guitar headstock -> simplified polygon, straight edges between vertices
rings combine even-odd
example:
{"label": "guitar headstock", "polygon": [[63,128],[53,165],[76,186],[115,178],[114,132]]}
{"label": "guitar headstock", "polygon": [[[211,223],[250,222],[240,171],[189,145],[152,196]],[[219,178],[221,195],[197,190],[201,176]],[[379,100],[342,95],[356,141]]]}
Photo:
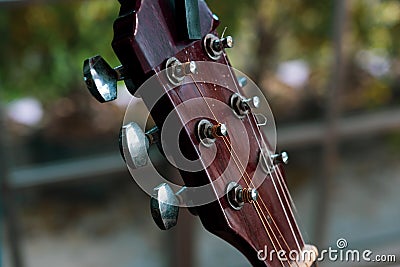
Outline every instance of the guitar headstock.
{"label": "guitar headstock", "polygon": [[[134,95],[142,98],[157,126],[146,133],[137,125],[145,125],[147,115],[138,124],[130,119],[135,107],[129,105],[120,135],[120,146],[123,156],[134,179],[151,197],[152,216],[160,229],[168,229],[176,224],[180,207],[188,207],[199,216],[205,228],[238,248],[253,265],[267,266],[310,266],[316,257],[301,260],[289,257],[290,252],[315,251],[313,246],[305,246],[291,209],[291,199],[285,181],[282,166],[288,159],[286,153],[275,153],[275,127],[272,114],[265,99],[254,83],[243,74],[232,68],[224,50],[233,47],[233,37],[219,37],[216,31],[219,21],[208,8],[205,2],[196,0],[172,1],[138,0],[134,1],[120,0],[121,6],[120,13],[114,24],[114,38],[111,45],[123,66],[113,69],[99,56],[86,60],[84,64],[84,76],[89,89],[95,98],[101,102],[113,101],[116,97],[116,82],[123,79],[129,91]],[[183,187],[170,183],[157,172],[147,155],[147,150],[151,144],[156,144],[171,164],[178,168],[185,184]],[[285,255],[266,256],[265,248]]]}

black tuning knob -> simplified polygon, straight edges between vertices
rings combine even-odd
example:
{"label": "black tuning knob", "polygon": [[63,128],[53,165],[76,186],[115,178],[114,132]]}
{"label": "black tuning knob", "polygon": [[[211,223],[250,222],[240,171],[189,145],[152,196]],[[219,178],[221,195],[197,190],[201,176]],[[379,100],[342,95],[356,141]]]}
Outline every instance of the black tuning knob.
{"label": "black tuning knob", "polygon": [[90,92],[98,101],[102,103],[112,101],[117,98],[117,81],[124,80],[126,75],[124,70],[122,66],[117,67],[113,69],[101,56],[97,55],[84,61],[83,70],[84,80]]}

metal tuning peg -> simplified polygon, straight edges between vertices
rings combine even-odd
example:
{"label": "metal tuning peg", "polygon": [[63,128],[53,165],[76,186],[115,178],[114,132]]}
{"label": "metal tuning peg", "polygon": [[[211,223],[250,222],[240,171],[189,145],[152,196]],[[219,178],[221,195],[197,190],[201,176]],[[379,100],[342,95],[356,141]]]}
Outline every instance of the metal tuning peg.
{"label": "metal tuning peg", "polygon": [[239,210],[243,207],[245,203],[252,203],[256,201],[258,197],[258,193],[257,189],[253,188],[244,188],[240,185],[234,182],[232,182],[228,184],[227,189],[227,193],[226,195],[228,199],[228,201],[232,208],[236,209],[234,210]]}
{"label": "metal tuning peg", "polygon": [[212,41],[212,46],[215,51],[221,51],[226,48],[233,48],[234,44],[234,42],[232,36],[227,36],[227,37],[219,39],[216,39]]}
{"label": "metal tuning peg", "polygon": [[251,109],[255,109],[260,107],[260,97],[256,96],[250,98],[246,98],[237,93],[236,93],[231,96],[230,101],[230,105],[234,112],[237,117],[242,118],[246,115],[248,114]]}
{"label": "metal tuning peg", "polygon": [[256,109],[254,108],[259,108],[260,106],[260,98],[258,96],[254,96],[250,98],[245,98],[242,100],[244,104],[246,104],[251,108]]}
{"label": "metal tuning peg", "polygon": [[233,48],[234,44],[233,38],[230,36],[224,37],[226,38],[221,38],[221,39],[216,36],[212,34],[207,34],[204,39],[203,44],[205,50],[210,58],[214,60],[218,60],[221,56],[223,52],[224,49],[229,48]]}
{"label": "metal tuning peg", "polygon": [[185,76],[190,75],[196,74],[197,70],[197,66],[195,62],[193,61],[186,62],[182,63],[177,59],[174,57],[172,57],[167,60],[166,65],[166,74],[169,81],[174,85],[180,85],[180,83],[184,80]]}
{"label": "metal tuning peg", "polygon": [[283,152],[272,155],[271,157],[275,165],[276,164],[283,164],[287,165],[289,162],[289,157],[287,152],[283,151]]}
{"label": "metal tuning peg", "polygon": [[214,124],[209,121],[205,119],[201,119],[197,125],[197,131],[196,133],[199,140],[204,146],[208,147],[212,146],[215,142],[217,138],[221,138],[227,136],[228,134],[228,130],[226,125],[222,123]]}
{"label": "metal tuning peg", "polygon": [[98,55],[87,59],[84,61],[83,70],[84,80],[89,90],[93,97],[97,100],[102,103],[112,101],[117,98],[117,81],[124,80],[126,75],[123,67],[121,66],[117,67],[113,69],[101,56]]}
{"label": "metal tuning peg", "polygon": [[158,227],[163,230],[167,230],[173,227],[177,224],[177,221],[179,213],[179,202],[180,204],[179,197],[173,191],[169,185],[164,182],[155,188],[150,202],[151,213],[154,220]]}
{"label": "metal tuning peg", "polygon": [[[155,143],[159,143],[159,131],[157,127],[152,128],[152,129],[145,133],[143,131],[139,125],[133,122],[123,126],[121,129],[119,137],[119,146],[121,154],[128,166],[135,169],[146,166],[147,164],[148,156],[147,152],[150,146]],[[127,157],[125,156],[130,155]]]}

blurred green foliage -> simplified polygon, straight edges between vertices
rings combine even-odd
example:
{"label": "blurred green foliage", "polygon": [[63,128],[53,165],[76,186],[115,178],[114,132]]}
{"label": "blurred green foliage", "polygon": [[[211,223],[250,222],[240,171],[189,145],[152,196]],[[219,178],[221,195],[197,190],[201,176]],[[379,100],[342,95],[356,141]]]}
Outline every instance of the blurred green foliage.
{"label": "blurred green foliage", "polygon": [[[113,65],[119,65],[110,45],[113,33],[112,28],[113,22],[118,14],[119,5],[117,1],[103,0],[90,1],[74,1],[42,4],[38,3],[8,6],[3,3],[0,12],[0,32],[1,36],[0,49],[0,86],[4,97],[8,100],[28,95],[37,97],[45,103],[78,88],[82,88],[82,63],[84,59],[99,53]],[[310,88],[320,93],[324,91],[331,65],[333,16],[333,0],[320,1],[308,0],[258,0],[235,1],[207,0],[210,7],[222,20],[222,29],[227,26],[230,35],[239,35],[253,31],[253,37],[247,40],[256,46],[261,37],[258,30],[261,24],[264,33],[269,35],[268,65],[260,67],[273,70],[279,62],[299,58],[308,62],[313,75],[310,79]],[[392,62],[399,62],[400,26],[400,0],[349,0],[349,13],[351,20],[347,28],[346,48],[349,52],[350,61],[354,62],[358,52],[362,50],[380,50]],[[384,77],[379,81],[373,77],[360,94],[367,99],[360,105],[371,103],[384,106],[392,96],[391,85],[398,77],[396,73],[390,77]],[[258,50],[250,46],[251,60],[255,61],[260,60],[260,55],[255,54]],[[350,64],[355,72],[360,71],[355,64]]]}
{"label": "blurred green foliage", "polygon": [[100,53],[112,63],[117,63],[116,59],[110,46],[113,32],[112,23],[118,13],[118,3],[111,1],[92,0],[94,1],[76,1],[53,4],[35,4],[5,8],[0,9],[0,33],[2,37],[0,44],[0,57],[2,62],[0,72],[0,88],[4,90],[4,95],[8,100],[28,95],[35,96],[44,102],[51,101],[55,98],[64,95],[82,84],[82,61],[95,53]]}
{"label": "blurred green foliage", "polygon": [[[300,95],[295,91],[285,91],[285,98],[280,102],[273,98],[273,92],[266,92],[269,96],[273,110],[280,112],[279,107],[284,103],[288,104],[289,93],[303,102],[303,110],[300,116],[304,118],[303,111],[307,109],[313,119],[322,114],[324,103],[334,60],[333,53],[334,5],[335,0],[316,1],[308,0],[287,0],[275,1],[269,0],[239,1],[235,1],[228,5],[224,1],[208,0],[209,5],[217,10],[223,26],[232,25],[229,32],[236,31],[237,35],[250,35],[240,41],[254,44],[249,47],[250,53],[232,51],[232,58],[244,57],[246,61],[238,67],[251,70],[258,69],[263,70],[262,79],[256,81],[261,85],[264,79],[273,79],[273,74],[283,61],[300,59],[306,61],[310,69],[310,75],[308,83]],[[344,33],[344,49],[346,64],[346,79],[345,86],[342,90],[343,109],[350,112],[365,109],[372,109],[400,103],[400,62],[399,58],[400,0],[348,0],[346,4],[348,21]],[[384,75],[373,75],[367,68],[382,68],[375,62],[368,61],[367,57],[372,55],[378,57],[390,66],[388,70]],[[283,88],[278,88],[273,90],[283,92]]]}

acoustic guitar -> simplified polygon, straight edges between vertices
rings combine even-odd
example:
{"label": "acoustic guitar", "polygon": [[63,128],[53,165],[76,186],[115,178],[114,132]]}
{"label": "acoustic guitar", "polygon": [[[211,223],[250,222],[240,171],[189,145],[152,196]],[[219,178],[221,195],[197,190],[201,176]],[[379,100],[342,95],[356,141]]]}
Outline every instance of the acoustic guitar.
{"label": "acoustic guitar", "polygon": [[[114,35],[112,46],[122,65],[113,69],[100,55],[85,60],[83,69],[85,82],[92,95],[100,102],[108,102],[117,99],[117,81],[123,80],[130,93],[142,99],[156,125],[152,130],[146,132],[138,125],[145,125],[148,115],[143,122],[133,122],[131,116],[135,111],[133,104],[128,107],[119,138],[121,152],[131,174],[140,187],[151,195],[151,211],[155,222],[161,229],[168,230],[176,224],[180,208],[185,207],[198,216],[206,229],[231,244],[244,254],[253,266],[267,266],[271,267],[286,266],[308,267],[315,263],[318,252],[314,246],[305,244],[292,210],[292,200],[285,181],[283,166],[288,160],[287,152],[275,153],[274,121],[266,101],[261,92],[246,76],[230,66],[225,50],[234,47],[232,36],[219,36],[217,32],[219,20],[202,0],[119,0],[121,5],[119,15],[114,24]],[[183,187],[167,180],[158,173],[148,156],[147,150],[151,144],[156,144],[168,161],[178,169],[184,183]]]}

